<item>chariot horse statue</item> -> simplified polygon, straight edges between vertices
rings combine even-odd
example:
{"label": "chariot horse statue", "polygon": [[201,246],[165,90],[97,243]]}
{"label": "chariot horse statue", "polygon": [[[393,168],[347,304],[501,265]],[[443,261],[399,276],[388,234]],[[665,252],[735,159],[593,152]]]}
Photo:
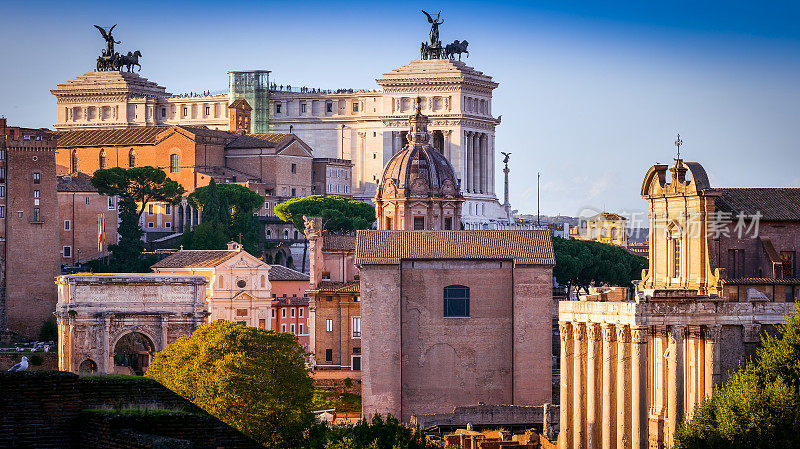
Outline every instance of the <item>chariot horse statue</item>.
{"label": "chariot horse statue", "polygon": [[459,61],[461,60],[461,54],[466,53],[467,57],[469,57],[469,53],[467,49],[468,45],[468,41],[464,40],[464,41],[455,40],[454,42],[445,46],[445,57],[453,59],[457,53]]}

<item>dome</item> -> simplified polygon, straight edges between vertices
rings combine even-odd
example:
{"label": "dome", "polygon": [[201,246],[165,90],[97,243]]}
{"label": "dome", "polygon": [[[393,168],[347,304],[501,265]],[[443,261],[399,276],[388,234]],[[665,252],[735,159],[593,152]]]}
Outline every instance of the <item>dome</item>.
{"label": "dome", "polygon": [[427,131],[427,117],[421,114],[418,107],[416,114],[410,118],[411,129],[408,135],[409,141],[405,147],[391,158],[384,169],[378,190],[378,195],[385,194],[384,189],[390,186],[397,190],[397,194],[404,192],[409,195],[444,196],[460,196],[459,183],[453,167],[446,157],[429,144],[430,136]]}

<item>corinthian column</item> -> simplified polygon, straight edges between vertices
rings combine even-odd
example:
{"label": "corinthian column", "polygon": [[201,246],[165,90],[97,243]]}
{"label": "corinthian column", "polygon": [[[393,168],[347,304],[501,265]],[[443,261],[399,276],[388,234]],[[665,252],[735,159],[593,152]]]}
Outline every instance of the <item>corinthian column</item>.
{"label": "corinthian column", "polygon": [[704,356],[705,372],[705,396],[711,396],[714,385],[719,383],[721,374],[720,365],[719,343],[721,332],[721,325],[713,325],[705,327],[705,352]]}
{"label": "corinthian column", "polygon": [[646,449],[648,444],[647,421],[647,348],[648,328],[644,327],[631,327],[631,334],[632,345],[631,352],[631,402],[632,406],[631,417],[631,447],[634,449]]}
{"label": "corinthian column", "polygon": [[617,366],[616,387],[617,395],[616,399],[617,425],[616,445],[617,449],[629,449],[631,440],[630,436],[631,432],[631,386],[630,379],[631,367],[629,363],[630,355],[630,333],[627,326],[618,325],[616,328],[617,332]]}
{"label": "corinthian column", "polygon": [[572,344],[572,325],[568,322],[559,322],[560,338],[560,429],[558,443],[560,449],[568,449],[571,447],[572,431],[572,417],[570,407],[572,396],[573,379],[572,374],[573,356],[571,348]]}
{"label": "corinthian column", "polygon": [[603,368],[602,387],[603,406],[602,407],[602,448],[607,449],[613,448],[616,442],[615,435],[616,425],[614,401],[616,400],[615,382],[614,373],[616,365],[615,330],[613,325],[603,324],[602,329]]}
{"label": "corinthian column", "polygon": [[602,391],[598,379],[602,366],[600,365],[602,356],[602,351],[599,343],[601,335],[601,331],[599,325],[591,323],[587,323],[587,370],[586,379],[587,391],[586,414],[587,429],[586,434],[587,448],[595,448],[599,446],[600,415],[598,408],[598,404],[602,403]]}
{"label": "corinthian column", "polygon": [[466,171],[465,175],[466,192],[472,192],[472,188],[473,184],[472,180],[474,167],[473,162],[474,161],[472,132],[467,131],[465,134],[465,142],[466,154],[465,163]]}
{"label": "corinthian column", "polygon": [[573,332],[573,401],[572,405],[573,411],[573,449],[581,449],[586,448],[585,441],[585,417],[584,412],[586,393],[586,386],[583,381],[583,368],[585,364],[585,355],[583,346],[585,339],[585,326],[581,323],[575,322]]}
{"label": "corinthian column", "polygon": [[482,170],[480,159],[480,133],[475,132],[473,135],[473,168],[472,191],[476,193],[480,191],[480,174]]}
{"label": "corinthian column", "polygon": [[668,378],[668,435],[666,435],[666,441],[670,442],[670,446],[679,424],[683,416],[684,380],[683,372],[684,342],[684,336],[685,330],[683,326],[672,326],[669,333]]}

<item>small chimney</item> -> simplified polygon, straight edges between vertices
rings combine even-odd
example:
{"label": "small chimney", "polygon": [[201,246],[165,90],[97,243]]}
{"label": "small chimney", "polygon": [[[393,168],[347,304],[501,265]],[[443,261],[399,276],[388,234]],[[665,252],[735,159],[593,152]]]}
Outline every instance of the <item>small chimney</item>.
{"label": "small chimney", "polygon": [[239,243],[234,241],[231,241],[227,243],[228,250],[231,251],[241,251],[243,246]]}

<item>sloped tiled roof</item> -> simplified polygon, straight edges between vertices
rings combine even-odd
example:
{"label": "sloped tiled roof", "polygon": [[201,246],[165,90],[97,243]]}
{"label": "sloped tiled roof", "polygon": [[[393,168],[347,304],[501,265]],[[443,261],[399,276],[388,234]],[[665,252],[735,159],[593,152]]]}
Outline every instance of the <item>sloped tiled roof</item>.
{"label": "sloped tiled roof", "polygon": [[157,136],[169,128],[168,126],[149,126],[142,127],[119,129],[79,130],[67,131],[62,131],[57,133],[58,137],[57,146],[61,148],[103,146],[151,145],[156,143]]}
{"label": "sloped tiled roof", "polygon": [[326,281],[322,281],[317,284],[316,288],[310,289],[312,291],[322,292],[343,293],[356,293],[360,292],[360,281],[340,282]]}
{"label": "sloped tiled roof", "polygon": [[800,284],[800,279],[796,278],[783,278],[781,279],[765,277],[757,278],[759,277],[753,277],[749,278],[743,278],[725,279],[721,282],[726,285],[745,285],[752,284],[756,285],[771,284],[785,284],[789,285],[794,284]]}
{"label": "sloped tiled roof", "polygon": [[73,175],[57,176],[57,192],[97,192],[97,190],[91,183],[91,178],[87,175],[83,173],[77,173]]}
{"label": "sloped tiled roof", "polygon": [[293,138],[293,134],[287,133],[263,133],[261,134],[246,134],[240,135],[233,141],[228,144],[226,148],[276,148],[289,139]]}
{"label": "sloped tiled roof", "polygon": [[214,267],[240,253],[239,251],[223,250],[181,250],[154,264],[151,268],[207,268]]}
{"label": "sloped tiled roof", "polygon": [[549,232],[542,230],[519,230],[497,231],[357,231],[356,264],[397,264],[404,259],[448,259],[511,260],[523,264],[531,264],[554,265],[554,258],[551,238]]}
{"label": "sloped tiled roof", "polygon": [[305,274],[280,265],[270,265],[269,272],[269,281],[309,281],[309,276]]}
{"label": "sloped tiled roof", "polygon": [[602,212],[588,219],[594,221],[618,221],[627,220],[626,218],[615,213]]}
{"label": "sloped tiled roof", "polygon": [[356,244],[356,236],[352,235],[342,235],[326,234],[323,238],[323,251],[350,251],[355,250]]}
{"label": "sloped tiled roof", "polygon": [[715,204],[718,211],[731,213],[734,219],[741,212],[750,217],[760,212],[761,220],[776,221],[800,221],[800,188],[718,188],[717,190],[723,194],[716,198]]}
{"label": "sloped tiled roof", "polygon": [[292,297],[278,297],[272,298],[273,304],[277,303],[277,306],[309,306],[309,298],[306,296],[294,296]]}

